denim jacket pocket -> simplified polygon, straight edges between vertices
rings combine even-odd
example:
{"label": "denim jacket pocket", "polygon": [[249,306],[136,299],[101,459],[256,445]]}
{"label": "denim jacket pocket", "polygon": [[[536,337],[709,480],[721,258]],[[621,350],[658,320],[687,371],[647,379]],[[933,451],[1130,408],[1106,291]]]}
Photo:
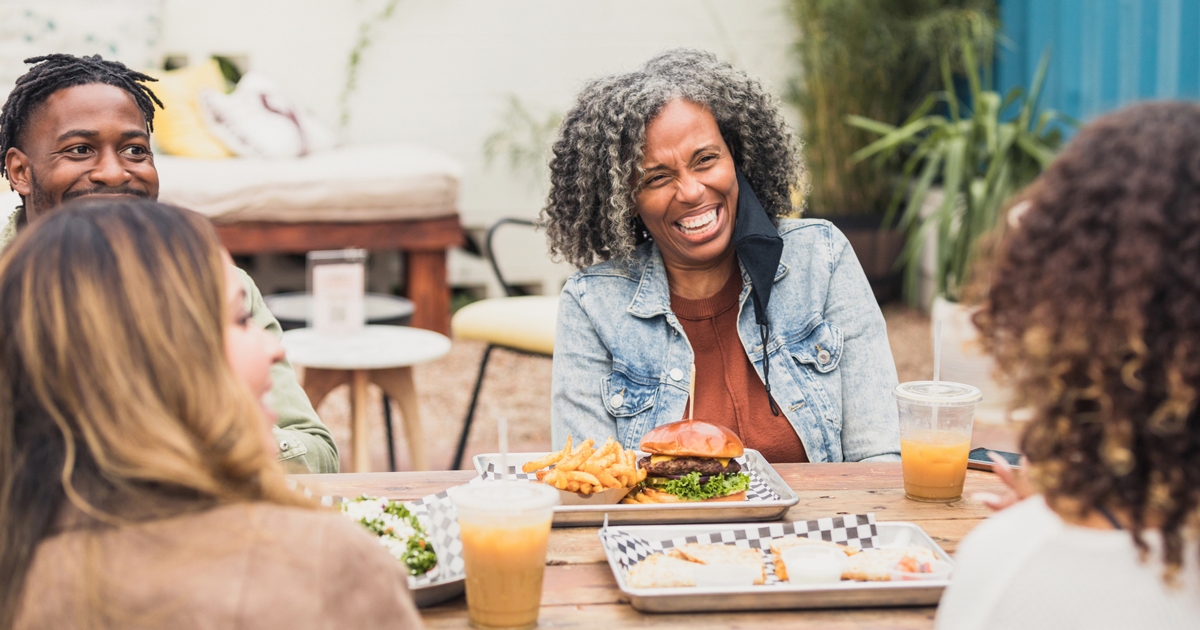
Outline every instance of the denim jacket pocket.
{"label": "denim jacket pocket", "polygon": [[602,402],[608,413],[617,418],[629,418],[645,411],[653,407],[656,400],[658,389],[657,383],[653,383],[644,379],[638,379],[619,370],[615,370],[603,379],[601,388]]}
{"label": "denim jacket pocket", "polygon": [[794,361],[798,364],[807,364],[819,373],[826,374],[834,370],[839,363],[843,347],[843,338],[841,330],[835,326],[826,322],[822,322],[810,330],[807,335],[797,340],[790,341],[788,345]]}

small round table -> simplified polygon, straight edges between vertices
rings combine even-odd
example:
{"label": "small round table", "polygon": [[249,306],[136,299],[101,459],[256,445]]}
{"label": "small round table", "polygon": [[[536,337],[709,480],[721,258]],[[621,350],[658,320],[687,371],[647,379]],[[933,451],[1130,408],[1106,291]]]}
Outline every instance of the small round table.
{"label": "small round table", "polygon": [[446,336],[427,330],[398,326],[370,325],[355,333],[337,335],[320,333],[308,328],[285,331],[282,342],[290,361],[305,368],[302,386],[315,409],[336,386],[350,384],[351,430],[351,472],[368,472],[370,468],[368,447],[369,431],[367,425],[368,383],[374,383],[398,403],[402,416],[412,464],[416,470],[429,470],[412,374],[412,366],[440,358],[449,352],[451,344]]}

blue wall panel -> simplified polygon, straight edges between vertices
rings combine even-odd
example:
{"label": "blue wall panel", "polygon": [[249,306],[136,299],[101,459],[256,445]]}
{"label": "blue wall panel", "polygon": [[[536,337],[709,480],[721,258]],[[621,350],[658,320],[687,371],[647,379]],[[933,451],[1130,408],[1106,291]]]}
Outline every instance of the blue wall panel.
{"label": "blue wall panel", "polygon": [[1017,86],[1027,87],[1031,83],[1043,51],[1050,49],[1051,61],[1041,103],[1084,121],[1132,102],[1147,99],[1200,99],[1200,0],[998,0],[1004,35],[996,59],[995,77],[1002,94]]}

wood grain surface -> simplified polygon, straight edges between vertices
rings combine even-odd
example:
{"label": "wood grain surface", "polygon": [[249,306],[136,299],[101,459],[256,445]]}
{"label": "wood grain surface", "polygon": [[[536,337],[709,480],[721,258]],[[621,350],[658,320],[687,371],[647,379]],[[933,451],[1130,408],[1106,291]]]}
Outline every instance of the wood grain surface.
{"label": "wood grain surface", "polygon": [[[697,630],[708,628],[776,628],[782,626],[839,629],[922,629],[933,628],[934,607],[679,614],[644,614],[633,609],[616,585],[594,527],[554,528],[550,538],[539,625],[558,628],[667,627]],[[785,520],[804,520],[834,515],[874,512],[878,521],[907,521],[916,523],[948,552],[953,554],[962,538],[991,512],[970,497],[974,492],[1000,492],[1003,486],[993,474],[968,470],[963,499],[949,504],[915,502],[905,497],[899,463],[849,463],[841,464],[781,464],[774,467],[801,499],[785,516]],[[469,481],[475,474],[468,471],[373,473],[299,476],[293,477],[316,493],[343,496],[371,495],[403,500],[420,498]],[[421,611],[429,628],[467,628],[468,624],[465,600],[460,598],[445,605]]]}

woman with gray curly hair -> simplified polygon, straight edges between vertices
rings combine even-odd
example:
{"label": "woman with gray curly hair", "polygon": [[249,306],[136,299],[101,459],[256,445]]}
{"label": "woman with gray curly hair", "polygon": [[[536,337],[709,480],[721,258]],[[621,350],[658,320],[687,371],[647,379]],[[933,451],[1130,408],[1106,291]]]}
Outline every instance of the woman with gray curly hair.
{"label": "woman with gray curly hair", "polygon": [[[777,103],[756,80],[705,51],[673,50],[655,57],[637,70],[596,80],[586,86],[562,124],[550,164],[553,185],[543,216],[552,253],[579,267],[563,289],[556,336],[552,401],[552,439],[559,449],[570,434],[577,440],[614,436],[627,448],[636,448],[647,430],[686,417],[691,383],[690,368],[695,365],[695,417],[727,427],[772,462],[898,460],[897,410],[890,393],[897,380],[883,319],[858,262],[845,237],[827,221],[792,219],[790,195],[803,167]],[[736,461],[709,475],[735,471]],[[704,497],[706,489],[697,487],[691,498]]]}

